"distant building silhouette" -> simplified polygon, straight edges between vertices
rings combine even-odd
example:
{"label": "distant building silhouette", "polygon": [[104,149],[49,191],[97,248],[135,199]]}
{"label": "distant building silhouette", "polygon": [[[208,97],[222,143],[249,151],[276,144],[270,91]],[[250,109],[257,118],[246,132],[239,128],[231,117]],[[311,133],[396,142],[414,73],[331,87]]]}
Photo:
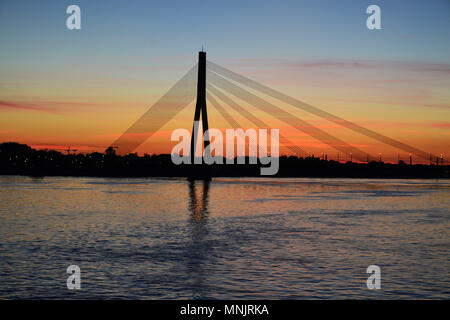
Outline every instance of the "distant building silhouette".
{"label": "distant building silhouette", "polygon": [[[55,176],[90,176],[113,177],[187,177],[191,180],[201,179],[206,180],[212,177],[227,177],[260,176],[261,163],[255,164],[249,164],[248,159],[244,160],[247,164],[221,165],[217,164],[209,165],[173,164],[170,154],[150,155],[139,156],[135,153],[124,156],[116,155],[113,148],[105,150],[104,154],[96,152],[87,154],[79,153],[64,153],[53,150],[36,150],[24,144],[9,142],[0,144],[0,175]],[[407,165],[403,160],[396,164],[373,161],[368,163],[348,162],[341,162],[313,157],[280,156],[280,170],[274,177],[334,177],[389,178],[450,178],[450,166],[434,164],[426,165],[421,164]]]}

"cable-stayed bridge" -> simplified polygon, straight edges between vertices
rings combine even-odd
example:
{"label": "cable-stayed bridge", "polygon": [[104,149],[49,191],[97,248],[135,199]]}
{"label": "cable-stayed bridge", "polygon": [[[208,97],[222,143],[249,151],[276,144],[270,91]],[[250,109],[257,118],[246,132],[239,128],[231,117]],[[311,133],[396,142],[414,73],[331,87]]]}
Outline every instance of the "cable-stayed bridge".
{"label": "cable-stayed bridge", "polygon": [[[242,101],[269,115],[278,121],[296,129],[330,147],[361,162],[378,159],[378,157],[362,150],[351,144],[312,124],[279,106],[275,102],[266,100],[257,93],[267,96],[282,104],[286,104],[295,108],[309,113],[357,133],[426,161],[439,163],[439,157],[430,153],[372,130],[289,96],[225,68],[206,59],[206,53],[202,51],[199,54],[199,63],[193,67],[162,97],[152,106],[111,145],[118,147],[118,153],[123,154],[131,153],[197,98],[194,121],[198,121],[201,114],[204,131],[208,129],[208,123],[206,107],[206,101],[226,120],[231,128],[242,128],[240,124],[228,110],[232,110],[250,122],[257,128],[271,128],[270,124],[245,108],[238,101]],[[309,156],[308,152],[301,146],[297,145],[280,132],[280,145],[285,147],[298,156]],[[191,156],[196,145],[194,135],[191,145]]]}

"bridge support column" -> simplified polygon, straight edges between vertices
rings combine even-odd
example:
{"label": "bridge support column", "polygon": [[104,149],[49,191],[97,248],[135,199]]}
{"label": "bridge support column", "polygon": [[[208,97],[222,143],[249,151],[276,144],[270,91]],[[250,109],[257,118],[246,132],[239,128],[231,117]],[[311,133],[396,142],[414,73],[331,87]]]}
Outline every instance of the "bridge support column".
{"label": "bridge support column", "polygon": [[[191,139],[191,146],[190,150],[191,160],[191,164],[194,164],[195,157],[196,151],[198,130],[195,130],[196,123],[199,124],[200,114],[202,119],[203,137],[204,146],[205,150],[209,143],[209,136],[205,134],[208,129],[208,123],[206,103],[206,52],[200,50],[199,55],[198,69],[197,92],[197,98],[192,132]],[[202,159],[200,163],[204,163]]]}

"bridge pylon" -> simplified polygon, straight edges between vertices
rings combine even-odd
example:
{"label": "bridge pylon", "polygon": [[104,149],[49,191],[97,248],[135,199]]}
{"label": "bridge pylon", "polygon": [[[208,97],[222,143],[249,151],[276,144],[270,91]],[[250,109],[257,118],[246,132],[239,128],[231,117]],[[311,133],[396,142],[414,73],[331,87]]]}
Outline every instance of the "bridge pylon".
{"label": "bridge pylon", "polygon": [[[201,114],[202,121],[203,137],[204,147],[205,151],[209,143],[209,138],[207,135],[208,126],[208,122],[206,100],[206,52],[202,50],[199,53],[198,71],[197,88],[197,98],[192,131],[191,140],[190,154],[191,158],[191,164],[199,163],[194,161],[195,160],[197,143],[198,133],[198,127]],[[200,163],[203,163],[202,157]]]}

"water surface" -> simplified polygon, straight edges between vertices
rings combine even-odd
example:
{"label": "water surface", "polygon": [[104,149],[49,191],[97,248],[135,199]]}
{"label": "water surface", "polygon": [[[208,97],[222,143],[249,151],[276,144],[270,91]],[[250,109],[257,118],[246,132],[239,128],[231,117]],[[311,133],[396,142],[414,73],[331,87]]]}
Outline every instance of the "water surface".
{"label": "water surface", "polygon": [[[450,252],[450,180],[297,179],[229,178],[214,179],[209,183],[200,181],[190,182],[183,179],[128,179],[51,177],[40,179],[15,176],[0,176],[0,298],[56,298],[199,299],[257,299],[344,298],[371,299],[450,298],[449,262]],[[373,264],[381,266],[382,290],[368,290],[366,286],[366,268]],[[66,268],[74,263],[81,268],[81,290],[68,290]]]}

